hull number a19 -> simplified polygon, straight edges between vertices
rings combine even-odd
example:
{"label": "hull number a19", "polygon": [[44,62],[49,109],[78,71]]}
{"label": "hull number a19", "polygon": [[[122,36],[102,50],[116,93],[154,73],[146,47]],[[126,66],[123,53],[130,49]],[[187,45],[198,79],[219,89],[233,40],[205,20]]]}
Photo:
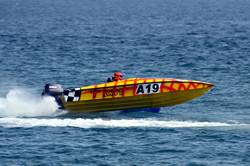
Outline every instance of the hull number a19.
{"label": "hull number a19", "polygon": [[149,84],[141,84],[137,85],[136,91],[136,95],[146,94],[150,94],[159,93],[160,91],[160,89],[161,83],[151,83]]}

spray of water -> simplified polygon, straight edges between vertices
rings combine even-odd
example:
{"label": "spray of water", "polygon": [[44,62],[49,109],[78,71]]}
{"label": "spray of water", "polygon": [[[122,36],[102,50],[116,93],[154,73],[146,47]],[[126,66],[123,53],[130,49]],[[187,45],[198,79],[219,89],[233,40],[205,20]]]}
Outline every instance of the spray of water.
{"label": "spray of water", "polygon": [[10,90],[6,96],[7,97],[1,98],[0,99],[0,117],[28,117],[49,116],[56,116],[58,113],[57,108],[58,110],[58,106],[53,97],[48,97],[45,98],[35,97],[29,93],[25,90],[19,89],[12,89],[14,90]]}

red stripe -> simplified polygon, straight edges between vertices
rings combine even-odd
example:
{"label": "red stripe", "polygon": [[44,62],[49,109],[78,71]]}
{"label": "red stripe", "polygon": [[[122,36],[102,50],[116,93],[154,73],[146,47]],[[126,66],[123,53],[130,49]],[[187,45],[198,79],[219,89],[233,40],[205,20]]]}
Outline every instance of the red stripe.
{"label": "red stripe", "polygon": [[175,82],[176,81],[172,80],[170,86],[168,87],[167,85],[166,88],[171,92],[175,91],[175,88],[174,90],[173,86]]}
{"label": "red stripe", "polygon": [[92,98],[95,99],[97,94],[98,93],[96,89],[97,89],[97,85],[95,85],[93,90],[92,93],[93,93]]}
{"label": "red stripe", "polygon": [[188,89],[189,91],[192,86],[195,90],[196,89],[196,85],[192,82],[190,82],[187,88],[187,91]]}
{"label": "red stripe", "polygon": [[137,80],[137,79],[134,80],[134,84],[133,87],[134,85],[133,89],[133,93],[134,97],[136,95],[135,92],[136,94],[136,90],[137,84],[136,86]]}
{"label": "red stripe", "polygon": [[166,87],[165,84],[166,84],[166,80],[164,79],[162,79],[160,90],[161,94],[163,92],[165,87]]}
{"label": "red stripe", "polygon": [[126,96],[125,95],[126,88],[127,80],[125,80],[124,85],[122,89],[122,97]]}
{"label": "red stripe", "polygon": [[180,91],[183,87],[183,90],[186,90],[186,88],[184,83],[179,83],[178,91],[179,89]]}

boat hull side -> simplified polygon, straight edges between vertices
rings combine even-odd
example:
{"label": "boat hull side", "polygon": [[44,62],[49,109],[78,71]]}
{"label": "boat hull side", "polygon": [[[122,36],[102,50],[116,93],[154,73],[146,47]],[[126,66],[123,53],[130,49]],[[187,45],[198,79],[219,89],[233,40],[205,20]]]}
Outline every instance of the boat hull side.
{"label": "boat hull side", "polygon": [[95,112],[106,111],[123,110],[127,109],[144,108],[153,108],[160,107],[171,106],[183,103],[198,97],[201,96],[208,91],[211,87],[206,87],[208,88],[203,88],[190,90],[186,91],[176,91],[163,93],[151,94],[134,96],[108,99],[104,99],[83,101],[64,103],[64,106],[66,110],[78,112]]}

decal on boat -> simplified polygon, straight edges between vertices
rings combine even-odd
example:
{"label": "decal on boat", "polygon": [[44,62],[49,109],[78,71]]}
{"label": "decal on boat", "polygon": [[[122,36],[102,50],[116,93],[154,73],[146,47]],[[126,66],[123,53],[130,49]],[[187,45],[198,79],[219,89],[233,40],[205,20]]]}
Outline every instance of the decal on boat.
{"label": "decal on boat", "polygon": [[148,94],[152,94],[159,93],[160,91],[161,83],[150,83],[148,84],[140,84],[135,86],[137,86],[136,89],[136,95]]}
{"label": "decal on boat", "polygon": [[81,93],[81,92],[80,88],[71,88],[69,89],[65,89],[63,93],[64,94],[64,98],[65,102],[68,102],[79,101]]}
{"label": "decal on boat", "polygon": [[124,92],[123,93],[123,89],[119,88],[121,89],[112,88],[110,89],[106,89],[103,91],[103,95],[104,99],[106,97],[112,96],[111,97],[119,96],[123,96]]}

